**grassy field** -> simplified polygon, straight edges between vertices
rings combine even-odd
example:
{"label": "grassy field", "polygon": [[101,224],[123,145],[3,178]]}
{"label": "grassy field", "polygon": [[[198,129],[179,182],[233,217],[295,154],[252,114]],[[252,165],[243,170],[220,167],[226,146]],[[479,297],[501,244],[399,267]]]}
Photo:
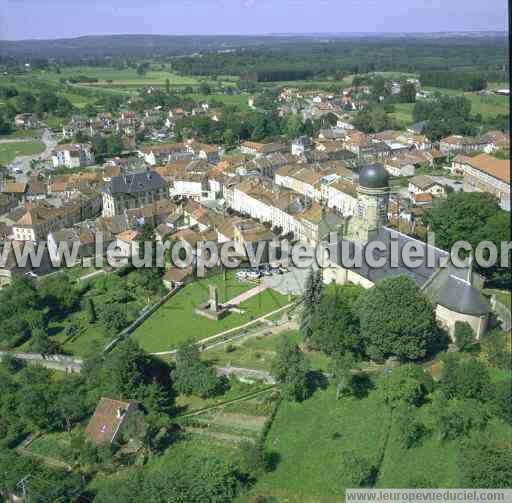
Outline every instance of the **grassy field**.
{"label": "grassy field", "polygon": [[319,390],[309,399],[301,403],[282,402],[273,423],[267,438],[267,449],[276,454],[279,461],[275,470],[263,476],[247,496],[240,498],[240,502],[254,501],[257,496],[273,497],[278,501],[313,503],[332,503],[342,501],[346,483],[340,470],[340,461],[343,450],[354,450],[356,454],[367,457],[371,462],[376,462],[382,454],[389,423],[389,419],[373,391],[364,399],[347,398],[337,401],[334,388],[330,387],[324,390]]}
{"label": "grassy field", "polygon": [[[456,464],[457,448],[460,441],[452,441],[440,442],[435,435],[427,437],[422,444],[412,449],[405,449],[396,441],[399,431],[396,423],[394,423],[390,433],[390,437],[381,469],[380,475],[376,486],[382,488],[436,487],[449,488],[461,487],[458,483],[458,473]],[[421,409],[417,412],[421,420],[425,417],[425,410]]]}
{"label": "grassy field", "polygon": [[510,309],[512,308],[512,297],[511,292],[506,290],[502,290],[484,289],[482,293],[485,295],[490,296],[495,295],[498,301],[505,305],[506,306]]}
{"label": "grassy field", "polygon": [[40,139],[42,134],[42,130],[38,129],[19,129],[21,130],[16,130],[6,135],[0,135],[0,140],[17,139],[22,139],[26,140],[33,139]]}
{"label": "grassy field", "polygon": [[509,97],[503,96],[497,96],[493,95],[489,96],[480,96],[479,94],[472,92],[466,92],[450,89],[428,87],[423,88],[428,91],[436,92],[452,96],[463,95],[471,101],[473,114],[481,114],[484,120],[494,117],[499,114],[508,115],[509,113]]}
{"label": "grassy field", "polygon": [[197,341],[243,324],[287,304],[288,298],[274,291],[266,290],[240,305],[239,309],[244,310],[243,314],[231,313],[219,321],[212,321],[195,313],[195,308],[209,299],[208,284],[218,285],[220,302],[226,302],[254,286],[248,283],[237,282],[234,278],[234,273],[230,272],[225,282],[222,275],[198,281],[188,285],[161,307],[142,325],[133,334],[133,338],[138,341],[142,348],[149,352],[159,352],[173,350],[181,343],[188,340]]}
{"label": "grassy field", "polygon": [[26,448],[26,454],[32,454],[39,457],[54,459],[60,462],[72,465],[74,462],[74,454],[71,445],[71,433],[67,432],[59,432],[55,433],[48,433],[38,437]]}
{"label": "grassy field", "polygon": [[214,406],[221,403],[236,399],[244,395],[247,395],[254,392],[262,391],[268,388],[268,384],[260,383],[253,384],[243,383],[236,379],[231,379],[229,382],[229,388],[224,394],[211,398],[206,399],[193,395],[187,396],[181,395],[176,398],[176,405],[178,410],[178,414],[184,414],[203,409],[204,408]]}
{"label": "grassy field", "polygon": [[415,105],[412,103],[394,103],[395,110],[396,111],[389,115],[393,117],[399,122],[401,126],[407,126],[413,123],[413,110]]}
{"label": "grassy field", "polygon": [[[138,74],[136,69],[132,68],[117,69],[109,67],[96,67],[78,66],[63,68],[59,73],[47,71],[38,71],[33,74],[36,78],[54,85],[60,83],[61,79],[67,80],[74,77],[82,76],[97,79],[97,82],[79,82],[69,85],[73,88],[94,90],[116,94],[129,95],[141,87],[150,86],[164,88],[168,79],[170,88],[177,88],[187,86],[197,86],[202,82],[206,82],[216,88],[235,87],[238,77],[226,75],[220,75],[216,80],[179,75],[168,68],[153,68],[142,75]],[[88,97],[84,97],[77,94],[67,93],[66,97],[77,107],[83,107],[88,101]]]}
{"label": "grassy field", "polygon": [[82,75],[91,78],[96,78],[99,82],[90,84],[84,83],[83,85],[91,86],[108,84],[119,85],[164,85],[168,77],[171,85],[191,85],[195,84],[199,81],[192,77],[182,77],[171,71],[151,70],[140,76],[134,68],[117,69],[109,67],[95,67],[79,66],[62,68],[60,73],[44,71],[37,72],[37,75],[53,82],[58,82],[62,79],[67,79]]}
{"label": "grassy field", "polygon": [[14,159],[19,156],[34,155],[42,153],[46,147],[41,141],[34,141],[28,140],[26,141],[17,141],[0,143],[0,165],[10,164]]}
{"label": "grassy field", "polygon": [[[295,342],[300,343],[300,336],[297,330],[289,330],[275,335],[251,337],[240,344],[230,346],[226,345],[218,349],[210,350],[202,353],[202,358],[212,362],[217,365],[228,365],[251,368],[269,371],[280,341],[285,337],[289,337]],[[314,370],[327,370],[331,359],[319,352],[312,351],[307,354],[310,361],[310,367]]]}

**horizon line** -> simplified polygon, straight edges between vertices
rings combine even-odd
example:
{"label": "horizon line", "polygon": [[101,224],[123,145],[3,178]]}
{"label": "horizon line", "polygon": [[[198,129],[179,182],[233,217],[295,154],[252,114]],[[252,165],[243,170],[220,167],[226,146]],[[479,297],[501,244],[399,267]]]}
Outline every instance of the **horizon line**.
{"label": "horizon line", "polygon": [[30,38],[8,39],[0,39],[0,43],[19,42],[34,42],[68,40],[74,40],[83,38],[104,37],[174,37],[178,38],[197,37],[238,37],[242,38],[259,37],[302,37],[335,36],[377,36],[381,35],[392,36],[436,35],[443,34],[451,35],[460,34],[499,34],[508,35],[509,30],[505,29],[473,30],[455,30],[421,31],[373,31],[367,32],[357,31],[335,32],[331,31],[325,32],[266,32],[245,34],[237,33],[205,33],[201,34],[195,33],[175,33],[171,34],[159,33],[118,33],[86,34],[70,36],[64,36],[41,38],[34,37]]}

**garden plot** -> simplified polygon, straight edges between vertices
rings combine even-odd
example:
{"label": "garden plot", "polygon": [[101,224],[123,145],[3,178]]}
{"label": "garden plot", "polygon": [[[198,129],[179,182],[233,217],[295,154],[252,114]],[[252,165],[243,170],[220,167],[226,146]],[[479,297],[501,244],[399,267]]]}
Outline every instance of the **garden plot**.
{"label": "garden plot", "polygon": [[260,437],[265,428],[277,399],[277,395],[270,393],[261,395],[252,399],[233,403],[221,408],[211,409],[191,417],[186,418],[181,422],[186,432],[196,435],[207,436],[227,443],[256,442]]}

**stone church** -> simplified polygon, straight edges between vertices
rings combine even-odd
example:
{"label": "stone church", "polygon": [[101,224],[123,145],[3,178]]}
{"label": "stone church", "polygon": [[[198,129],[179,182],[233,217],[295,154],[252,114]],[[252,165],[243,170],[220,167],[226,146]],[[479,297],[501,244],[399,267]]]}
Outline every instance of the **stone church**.
{"label": "stone church", "polygon": [[[335,282],[340,284],[353,283],[369,289],[377,280],[397,275],[406,275],[414,279],[426,296],[434,303],[438,322],[453,336],[456,321],[464,321],[470,324],[478,339],[485,333],[490,310],[489,302],[480,292],[484,279],[472,271],[471,265],[461,268],[457,267],[451,262],[449,253],[391,229],[386,226],[390,191],[389,176],[383,165],[373,164],[364,167],[360,172],[358,190],[358,203],[356,215],[346,219],[337,256],[334,261],[329,261],[324,271],[324,279],[326,283]],[[362,264],[344,266],[342,246],[349,251],[350,258],[359,253],[365,256],[366,248],[371,242],[379,242],[385,245],[386,251],[374,250],[368,252],[385,264],[381,267],[370,267],[363,258]],[[421,259],[419,266],[406,265],[402,259],[403,248],[420,250],[423,257],[432,256],[431,261]],[[398,260],[392,260],[392,245],[396,247]]]}

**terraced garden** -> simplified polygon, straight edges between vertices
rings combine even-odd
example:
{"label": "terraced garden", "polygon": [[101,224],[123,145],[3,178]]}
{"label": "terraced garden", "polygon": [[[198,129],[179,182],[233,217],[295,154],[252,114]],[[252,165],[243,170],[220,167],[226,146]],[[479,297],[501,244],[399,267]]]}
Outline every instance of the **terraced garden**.
{"label": "terraced garden", "polygon": [[278,404],[278,395],[274,390],[270,390],[250,399],[238,401],[219,408],[209,409],[202,413],[187,417],[179,421],[184,430],[194,436],[211,439],[236,446],[242,441],[255,442],[259,439],[274,409]]}

